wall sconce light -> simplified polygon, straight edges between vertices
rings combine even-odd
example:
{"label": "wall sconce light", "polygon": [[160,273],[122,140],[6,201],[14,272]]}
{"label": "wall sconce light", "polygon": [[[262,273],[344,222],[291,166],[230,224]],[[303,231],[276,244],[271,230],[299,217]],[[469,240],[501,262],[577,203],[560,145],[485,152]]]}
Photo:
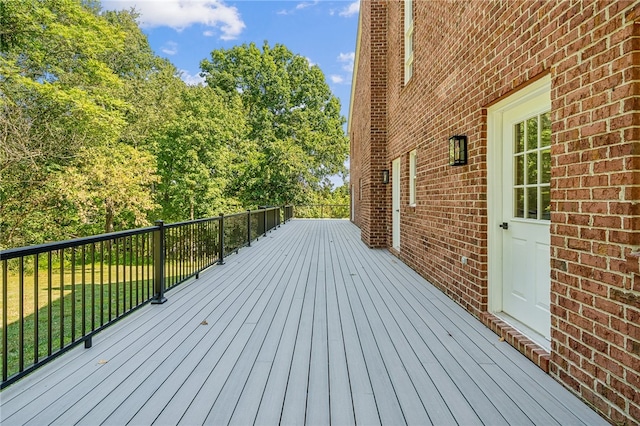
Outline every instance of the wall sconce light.
{"label": "wall sconce light", "polygon": [[467,164],[467,136],[461,135],[456,135],[449,138],[449,155],[450,159],[449,164],[451,166],[456,166],[463,165]]}
{"label": "wall sconce light", "polygon": [[382,183],[384,184],[388,184],[389,182],[389,170],[385,169],[386,170],[382,170]]}

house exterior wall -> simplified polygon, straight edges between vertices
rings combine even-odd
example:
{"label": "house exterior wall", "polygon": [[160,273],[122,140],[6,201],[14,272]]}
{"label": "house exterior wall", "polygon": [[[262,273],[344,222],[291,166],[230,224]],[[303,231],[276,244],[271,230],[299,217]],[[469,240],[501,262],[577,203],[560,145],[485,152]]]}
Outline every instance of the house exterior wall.
{"label": "house exterior wall", "polygon": [[355,204],[355,223],[362,229],[362,239],[371,247],[384,247],[388,245],[389,226],[387,218],[390,202],[387,192],[388,185],[382,183],[382,171],[390,168],[387,163],[386,148],[387,139],[386,96],[387,82],[386,71],[387,51],[386,22],[387,4],[383,2],[368,3],[363,2],[361,15],[359,49],[363,54],[357,65],[358,78],[353,89],[353,99],[351,115],[357,118],[350,127],[351,145],[351,170],[350,177],[355,184],[357,193],[353,195]]}
{"label": "house exterior wall", "polygon": [[[391,185],[380,185],[379,172],[391,168],[392,159],[401,157],[401,250],[393,253],[502,336],[613,422],[640,423],[640,1],[593,0],[534,2],[414,1],[414,76],[404,84],[403,2],[397,1],[363,0],[350,127],[352,141],[351,176],[356,188],[361,177],[365,183],[361,201],[355,203],[355,223],[362,228],[362,239],[372,247],[389,247],[391,238]],[[489,314],[488,241],[489,225],[487,198],[487,108],[545,75],[551,78],[551,350],[549,354]],[[461,167],[448,167],[448,138],[456,133],[469,136],[469,163]],[[417,149],[417,206],[409,206],[409,151]]]}

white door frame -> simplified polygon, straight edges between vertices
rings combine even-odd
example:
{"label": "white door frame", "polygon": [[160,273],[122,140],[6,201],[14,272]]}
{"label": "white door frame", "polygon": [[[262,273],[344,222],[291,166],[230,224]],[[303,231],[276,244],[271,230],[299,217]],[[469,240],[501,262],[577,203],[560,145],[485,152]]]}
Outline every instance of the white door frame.
{"label": "white door frame", "polygon": [[350,219],[353,223],[355,220],[355,212],[354,189],[355,185],[351,183],[350,194]]}
{"label": "white door frame", "polygon": [[399,252],[401,243],[400,238],[400,207],[401,199],[400,194],[401,162],[401,157],[395,158],[392,163],[392,247]]}
{"label": "white door frame", "polygon": [[502,129],[503,122],[502,118],[505,111],[523,102],[546,92],[550,94],[551,84],[551,77],[547,75],[512,95],[489,107],[487,111],[487,200],[488,246],[488,311],[494,313],[501,312],[503,305],[502,281],[503,267],[502,251],[503,231],[499,226],[502,221],[503,214],[502,197],[503,186],[502,163],[502,146],[503,142]]}

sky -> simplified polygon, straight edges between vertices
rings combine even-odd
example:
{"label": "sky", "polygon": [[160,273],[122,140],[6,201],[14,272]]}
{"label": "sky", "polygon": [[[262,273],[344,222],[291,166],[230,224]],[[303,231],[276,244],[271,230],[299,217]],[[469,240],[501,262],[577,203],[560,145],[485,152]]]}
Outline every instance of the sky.
{"label": "sky", "polygon": [[199,76],[201,59],[210,58],[210,51],[253,42],[261,47],[266,40],[270,45],[283,44],[294,53],[306,57],[311,63],[320,66],[334,95],[341,100],[342,115],[346,118],[348,114],[359,8],[359,0],[316,0],[312,1],[252,0],[102,0],[103,10],[114,10],[135,8],[140,14],[139,23],[143,31],[148,37],[150,45],[157,55],[168,58],[182,73],[182,79],[189,84],[197,84],[203,80]]}

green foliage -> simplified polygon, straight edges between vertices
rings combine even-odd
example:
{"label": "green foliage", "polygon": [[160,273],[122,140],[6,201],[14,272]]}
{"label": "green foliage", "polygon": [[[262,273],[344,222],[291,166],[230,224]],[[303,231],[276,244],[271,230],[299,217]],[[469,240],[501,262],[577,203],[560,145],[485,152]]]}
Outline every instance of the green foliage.
{"label": "green foliage", "polygon": [[346,172],[344,165],[348,149],[338,100],[331,94],[320,69],[281,45],[257,47],[253,44],[212,51],[211,59],[201,62],[208,86],[186,86],[171,63],[155,55],[136,21],[136,11],[101,12],[99,0],[0,0],[0,248],[21,246],[146,225],[153,220],[179,221],[265,205],[329,202],[339,204],[340,190],[333,191],[326,183],[329,176]]}
{"label": "green foliage", "polygon": [[158,171],[162,179],[156,194],[158,202],[162,207],[159,217],[169,221],[176,221],[216,215],[221,212],[240,209],[241,205],[231,196],[226,195],[227,185],[234,172],[236,165],[242,161],[240,155],[243,151],[243,137],[245,132],[244,115],[241,104],[238,98],[226,101],[214,90],[208,87],[196,86],[186,88],[182,93],[177,107],[175,118],[160,129],[157,138]]}
{"label": "green foliage", "polygon": [[105,144],[115,140],[125,125],[123,112],[127,103],[114,93],[122,83],[102,59],[109,52],[122,52],[124,39],[121,33],[76,1],[68,0],[26,0],[19,2],[2,0],[0,10],[3,25],[0,60],[0,139],[0,246],[16,246],[73,235],[76,230],[65,227],[74,217],[73,208],[59,198],[60,190],[51,178],[73,162],[78,152]]}
{"label": "green foliage", "polygon": [[147,223],[147,213],[155,208],[151,192],[151,185],[158,182],[155,159],[150,153],[119,143],[79,152],[75,164],[56,174],[57,184],[61,189],[62,196],[75,206],[80,221],[83,225],[104,222],[104,232],[112,232],[116,223],[120,229],[130,224],[140,226]]}
{"label": "green foliage", "polygon": [[292,53],[285,46],[276,44],[272,49],[266,41],[261,50],[254,44],[238,46],[228,49],[213,50],[210,60],[202,60],[201,67],[208,85],[222,91],[229,97],[240,96],[247,112],[248,144],[246,160],[232,187],[245,204],[280,204],[301,202],[307,199],[310,193],[320,188],[320,184],[324,178],[344,171],[344,164],[348,151],[348,142],[343,130],[344,118],[339,115],[340,105],[338,99],[332,95],[318,66],[310,66],[306,58]]}

